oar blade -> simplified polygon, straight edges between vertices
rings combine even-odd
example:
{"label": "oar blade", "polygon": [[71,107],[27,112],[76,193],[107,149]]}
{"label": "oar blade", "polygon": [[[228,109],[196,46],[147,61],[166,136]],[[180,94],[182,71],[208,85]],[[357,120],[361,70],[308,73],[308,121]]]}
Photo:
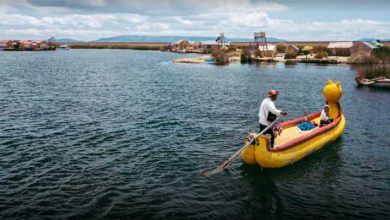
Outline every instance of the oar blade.
{"label": "oar blade", "polygon": [[208,176],[213,175],[222,171],[227,168],[236,157],[247,147],[251,144],[252,144],[253,140],[255,140],[269,129],[278,121],[284,116],[282,115],[280,115],[270,124],[258,134],[254,136],[252,140],[247,143],[240,149],[232,155],[229,159],[219,166],[211,170],[206,171],[202,172],[202,175],[207,177]]}
{"label": "oar blade", "polygon": [[225,169],[220,166],[217,167],[211,170],[207,170],[202,172],[202,175],[206,177],[207,177],[221,172]]}

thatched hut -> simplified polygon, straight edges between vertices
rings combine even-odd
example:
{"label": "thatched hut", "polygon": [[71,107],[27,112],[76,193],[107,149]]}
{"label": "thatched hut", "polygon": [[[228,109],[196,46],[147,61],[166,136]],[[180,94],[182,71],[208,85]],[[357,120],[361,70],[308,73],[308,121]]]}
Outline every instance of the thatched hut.
{"label": "thatched hut", "polygon": [[6,49],[8,48],[12,48],[13,41],[11,40],[0,40],[0,50]]}
{"label": "thatched hut", "polygon": [[311,46],[305,46],[302,48],[302,52],[310,54],[310,52],[311,54],[314,48]]}
{"label": "thatched hut", "polygon": [[353,42],[330,42],[327,48],[328,52],[329,55],[334,56],[350,56],[351,54],[351,47],[353,46]]}
{"label": "thatched hut", "polygon": [[18,42],[19,44],[19,49],[24,50],[33,50],[38,48],[38,44],[36,42],[29,40],[22,40]]}
{"label": "thatched hut", "polygon": [[45,50],[45,49],[49,49],[49,45],[48,42],[41,40],[37,40],[39,41],[34,41],[37,45],[38,48]]}
{"label": "thatched hut", "polygon": [[276,45],[270,44],[266,44],[268,45],[260,45],[258,48],[262,57],[275,57],[277,53],[277,50]]}
{"label": "thatched hut", "polygon": [[192,44],[193,52],[198,53],[202,53],[203,51],[203,46],[202,42],[195,42]]}
{"label": "thatched hut", "polygon": [[377,42],[368,42],[360,41],[358,42],[354,42],[353,46],[351,48],[351,56],[352,58],[356,58],[360,57],[362,58],[371,56],[372,53],[374,49],[381,47],[383,47],[383,45]]}
{"label": "thatched hut", "polygon": [[171,44],[171,51],[176,52],[185,52],[188,46],[190,46],[190,42],[186,40],[180,40]]}
{"label": "thatched hut", "polygon": [[205,53],[211,53],[212,50],[219,49],[220,47],[219,43],[215,41],[201,41],[202,52]]}
{"label": "thatched hut", "polygon": [[296,46],[292,44],[289,44],[286,48],[286,54],[287,54],[296,55],[294,56],[298,55],[299,51],[299,48]]}

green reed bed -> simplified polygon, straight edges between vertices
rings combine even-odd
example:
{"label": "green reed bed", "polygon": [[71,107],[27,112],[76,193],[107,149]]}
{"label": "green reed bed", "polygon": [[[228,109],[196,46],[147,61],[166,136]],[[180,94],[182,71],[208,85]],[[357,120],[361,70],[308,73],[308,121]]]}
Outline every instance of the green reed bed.
{"label": "green reed bed", "polygon": [[364,78],[371,79],[377,78],[379,77],[383,77],[390,78],[390,67],[385,65],[372,65],[374,66],[367,67],[364,72]]}
{"label": "green reed bed", "polygon": [[144,50],[160,50],[164,49],[165,46],[166,48],[166,44],[160,43],[162,44],[156,43],[73,43],[68,45],[71,46],[69,47],[76,49],[123,49]]}

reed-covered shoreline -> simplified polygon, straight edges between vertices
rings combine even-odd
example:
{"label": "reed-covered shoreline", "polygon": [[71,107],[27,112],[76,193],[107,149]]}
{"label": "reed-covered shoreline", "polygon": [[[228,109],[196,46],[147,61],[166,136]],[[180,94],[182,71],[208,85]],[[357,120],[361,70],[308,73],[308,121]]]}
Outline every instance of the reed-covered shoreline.
{"label": "reed-covered shoreline", "polygon": [[[167,49],[172,42],[75,42],[77,43],[71,42],[65,42],[56,44],[66,44],[73,48],[84,49],[126,49],[147,50],[160,50],[165,48]],[[283,43],[294,44],[299,47],[303,47],[309,45],[315,47],[325,47],[330,41],[301,41],[297,42],[271,42],[277,44]],[[231,45],[237,48],[245,48],[251,46],[252,42],[232,42]],[[390,42],[381,42],[386,46],[390,46]]]}
{"label": "reed-covered shoreline", "polygon": [[381,77],[384,77],[390,79],[390,65],[378,64],[376,65],[370,65],[366,67],[362,72],[361,70],[359,76],[368,79],[373,79]]}
{"label": "reed-covered shoreline", "polygon": [[86,43],[83,42],[79,43],[65,43],[73,49],[123,49],[144,50],[164,50],[168,47],[170,43],[159,42],[143,43],[138,43],[118,42],[88,42]]}

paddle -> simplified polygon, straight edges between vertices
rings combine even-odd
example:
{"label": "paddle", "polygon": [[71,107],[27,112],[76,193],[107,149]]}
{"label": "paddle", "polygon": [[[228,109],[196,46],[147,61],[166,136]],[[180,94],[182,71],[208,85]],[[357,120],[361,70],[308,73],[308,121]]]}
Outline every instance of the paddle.
{"label": "paddle", "polygon": [[227,168],[234,159],[247,147],[255,140],[269,129],[278,121],[284,116],[280,115],[269,125],[262,131],[259,134],[255,135],[253,139],[251,140],[236,152],[227,160],[223,163],[215,168],[211,170],[207,170],[202,172],[202,175],[207,176],[218,173],[222,171]]}

